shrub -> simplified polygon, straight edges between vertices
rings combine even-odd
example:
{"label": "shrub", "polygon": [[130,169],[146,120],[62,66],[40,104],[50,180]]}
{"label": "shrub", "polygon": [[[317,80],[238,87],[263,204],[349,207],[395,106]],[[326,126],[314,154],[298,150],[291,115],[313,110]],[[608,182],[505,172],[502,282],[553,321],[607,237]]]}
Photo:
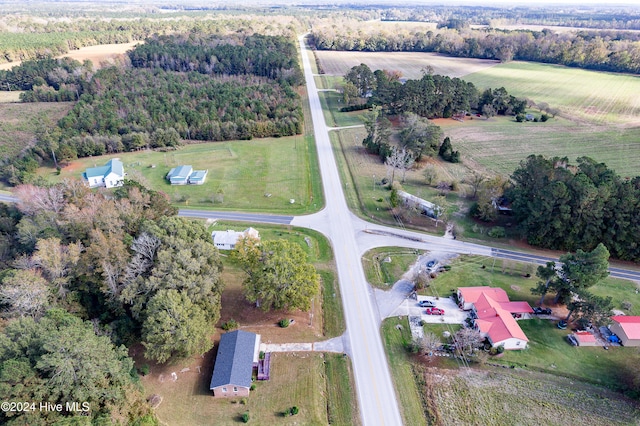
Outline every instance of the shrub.
{"label": "shrub", "polygon": [[446,271],[450,271],[451,269],[451,265],[444,265],[443,268]]}
{"label": "shrub", "polygon": [[243,422],[244,423],[248,423],[250,418],[248,410],[247,412],[244,412],[241,417]]}
{"label": "shrub", "polygon": [[547,122],[550,117],[545,113],[543,113],[540,118],[541,123],[542,122]]}
{"label": "shrub", "polygon": [[621,305],[623,309],[628,311],[632,309],[632,305],[631,302],[627,301],[623,301]]}
{"label": "shrub", "polygon": [[502,227],[497,226],[492,228],[491,228],[488,233],[489,236],[493,238],[504,238],[506,235],[505,229]]}
{"label": "shrub", "polygon": [[259,354],[259,359],[261,359],[261,360],[265,358],[265,353],[264,351],[260,351]]}
{"label": "shrub", "polygon": [[242,398],[240,401],[240,402],[242,405],[246,405],[248,401],[247,402],[247,398]]}
{"label": "shrub", "polygon": [[499,354],[503,353],[505,349],[504,346],[505,345],[500,345],[496,347],[496,352]]}
{"label": "shrub", "polygon": [[298,414],[299,410],[297,406],[292,406],[294,407],[291,407],[290,411],[291,415],[295,415]]}
{"label": "shrub", "polygon": [[517,122],[524,122],[526,119],[524,114],[517,114],[515,118]]}
{"label": "shrub", "polygon": [[140,374],[141,374],[144,376],[148,375],[150,371],[150,366],[147,364],[145,364],[141,366],[140,370]]}
{"label": "shrub", "polygon": [[288,319],[281,319],[278,324],[282,328],[287,328],[290,324],[290,320]]}
{"label": "shrub", "polygon": [[236,329],[238,328],[238,322],[233,319],[229,319],[228,321],[222,324],[222,329],[226,331]]}
{"label": "shrub", "polygon": [[254,391],[256,388],[256,384],[251,384],[250,389],[250,391]]}

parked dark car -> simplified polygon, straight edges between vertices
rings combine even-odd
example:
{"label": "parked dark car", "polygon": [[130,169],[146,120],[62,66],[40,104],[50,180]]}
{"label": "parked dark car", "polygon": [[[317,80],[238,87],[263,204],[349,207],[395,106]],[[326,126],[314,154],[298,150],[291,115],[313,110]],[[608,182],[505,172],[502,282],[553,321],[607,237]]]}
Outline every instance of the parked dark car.
{"label": "parked dark car", "polygon": [[427,300],[422,300],[418,302],[418,303],[420,307],[435,307],[435,303],[433,301]]}
{"label": "parked dark car", "polygon": [[539,315],[551,315],[552,312],[550,308],[533,307],[533,313]]}
{"label": "parked dark car", "polygon": [[446,312],[442,309],[438,308],[427,308],[426,310],[426,314],[429,315],[444,315],[445,313]]}
{"label": "parked dark car", "polygon": [[429,261],[426,265],[427,268],[431,269],[436,263],[436,261],[434,260],[430,260],[432,261]]}

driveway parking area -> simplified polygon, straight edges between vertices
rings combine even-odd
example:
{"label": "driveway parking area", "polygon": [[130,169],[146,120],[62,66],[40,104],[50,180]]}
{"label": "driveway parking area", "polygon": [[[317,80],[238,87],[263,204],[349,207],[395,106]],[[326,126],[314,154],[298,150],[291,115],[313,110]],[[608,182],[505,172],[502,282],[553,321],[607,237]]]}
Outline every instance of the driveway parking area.
{"label": "driveway parking area", "polygon": [[[419,316],[424,321],[428,323],[462,324],[468,316],[468,312],[460,310],[452,298],[442,298],[437,299],[433,297],[418,296],[418,300],[412,299],[408,299],[406,302],[410,304],[409,308],[411,312],[411,315]],[[426,308],[422,308],[417,305],[420,300],[429,300],[434,302],[436,307],[445,310],[445,315],[426,315]]]}

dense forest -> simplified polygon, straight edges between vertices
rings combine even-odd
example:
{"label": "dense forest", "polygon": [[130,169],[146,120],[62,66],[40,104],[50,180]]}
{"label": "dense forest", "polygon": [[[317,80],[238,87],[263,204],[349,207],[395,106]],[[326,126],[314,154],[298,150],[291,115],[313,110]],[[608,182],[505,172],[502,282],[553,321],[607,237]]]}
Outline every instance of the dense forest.
{"label": "dense forest", "polygon": [[82,64],[66,59],[46,59],[39,61],[28,61],[10,71],[0,73],[0,85],[26,90],[21,96],[23,102],[79,100],[71,112],[59,122],[57,129],[37,135],[36,147],[19,159],[6,159],[0,170],[0,178],[11,184],[28,182],[40,161],[65,161],[80,157],[149,148],[178,146],[180,139],[213,141],[287,136],[302,133],[303,116],[297,88],[303,81],[294,42],[282,36],[238,35],[224,37],[212,36],[177,36],[154,37],[130,52],[130,62],[93,71],[89,63]]}
{"label": "dense forest", "polygon": [[[219,317],[222,283],[220,279],[221,265],[218,252],[203,224],[175,217],[176,209],[171,207],[166,196],[130,182],[112,192],[92,191],[79,181],[73,180],[51,187],[19,186],[13,192],[19,200],[17,205],[0,205],[0,307],[6,326],[0,334],[0,391],[14,401],[46,401],[63,404],[67,401],[85,401],[91,404],[87,416],[97,424],[132,423],[141,417],[152,415],[137,384],[138,374],[124,347],[141,341],[147,359],[163,362],[206,352],[211,346],[210,333]],[[0,412],[1,424],[37,424],[44,418],[51,424],[77,414],[66,410],[59,412]]]}
{"label": "dense forest", "polygon": [[613,256],[619,259],[640,261],[640,245],[638,239],[640,232],[640,177],[623,179],[603,164],[586,157],[579,158],[576,166],[569,164],[567,158],[548,158],[533,155],[528,157],[512,175],[513,187],[505,193],[512,202],[513,213],[529,243],[542,247],[561,250],[574,251],[578,249],[592,250],[601,242],[607,247]]}
{"label": "dense forest", "polygon": [[640,73],[640,33],[611,31],[582,31],[575,33],[556,33],[550,30],[536,31],[523,30],[513,31],[492,29],[448,28],[427,31],[397,32],[379,31],[371,33],[338,31],[332,28],[325,28],[312,31],[311,41],[317,49],[324,50],[387,52],[401,51],[442,53],[453,56],[507,61],[516,60],[543,62],[603,71]]}

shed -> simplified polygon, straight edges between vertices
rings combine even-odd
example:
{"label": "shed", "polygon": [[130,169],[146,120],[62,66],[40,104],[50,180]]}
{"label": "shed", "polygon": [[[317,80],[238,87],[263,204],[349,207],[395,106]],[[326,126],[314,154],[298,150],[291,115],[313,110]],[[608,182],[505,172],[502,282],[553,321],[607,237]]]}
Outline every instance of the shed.
{"label": "shed", "polygon": [[186,185],[189,181],[189,177],[193,172],[192,166],[188,165],[183,165],[178,167],[177,167],[170,170],[166,177],[172,185]]}
{"label": "shed", "polygon": [[214,397],[248,396],[251,386],[253,369],[258,363],[259,355],[260,335],[240,330],[232,331],[221,336],[210,385]]}
{"label": "shed", "polygon": [[625,346],[640,346],[640,316],[617,315],[611,317],[613,324],[609,327],[611,332],[618,336],[622,345]]}
{"label": "shed", "polygon": [[205,182],[208,172],[208,170],[196,170],[192,172],[188,179],[188,183],[190,184],[201,185]]}
{"label": "shed", "polygon": [[598,346],[598,344],[595,335],[588,331],[575,331],[573,335],[578,346]]}

